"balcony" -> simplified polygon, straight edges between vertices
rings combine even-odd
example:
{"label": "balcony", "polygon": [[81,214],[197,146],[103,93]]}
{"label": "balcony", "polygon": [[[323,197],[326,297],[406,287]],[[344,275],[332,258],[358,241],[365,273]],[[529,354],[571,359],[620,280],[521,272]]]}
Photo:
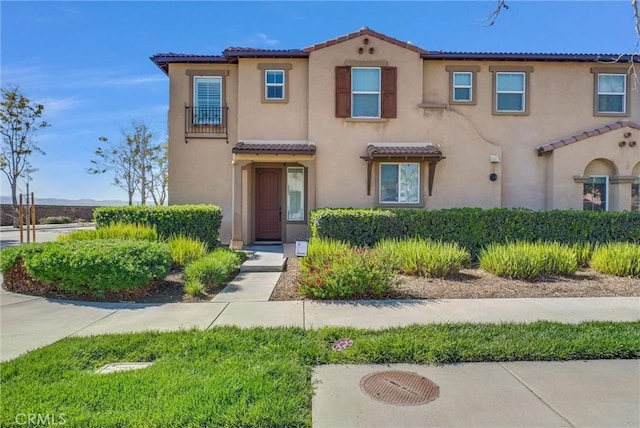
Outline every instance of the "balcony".
{"label": "balcony", "polygon": [[205,107],[185,106],[185,139],[187,143],[189,139],[228,139],[227,127],[228,107]]}

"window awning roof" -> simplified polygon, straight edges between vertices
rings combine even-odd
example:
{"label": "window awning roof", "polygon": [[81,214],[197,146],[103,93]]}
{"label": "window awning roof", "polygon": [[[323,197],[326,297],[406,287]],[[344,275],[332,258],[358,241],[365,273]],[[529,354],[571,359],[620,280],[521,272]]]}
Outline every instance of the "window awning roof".
{"label": "window awning roof", "polygon": [[444,158],[441,151],[435,146],[429,143],[370,143],[367,148],[367,156],[361,157],[366,160],[383,159],[407,159],[438,160]]}
{"label": "window awning roof", "polygon": [[367,155],[360,158],[368,162],[367,175],[367,195],[371,195],[372,166],[375,161],[391,160],[396,161],[406,160],[426,162],[429,162],[428,179],[428,190],[429,196],[432,196],[433,185],[434,181],[436,164],[441,160],[445,158],[439,148],[430,143],[406,143],[399,142],[395,143],[370,143],[367,147]]}
{"label": "window awning roof", "polygon": [[293,155],[297,154],[304,155],[314,155],[316,151],[316,147],[314,143],[306,141],[239,141],[232,149],[232,153],[241,154],[284,154]]}

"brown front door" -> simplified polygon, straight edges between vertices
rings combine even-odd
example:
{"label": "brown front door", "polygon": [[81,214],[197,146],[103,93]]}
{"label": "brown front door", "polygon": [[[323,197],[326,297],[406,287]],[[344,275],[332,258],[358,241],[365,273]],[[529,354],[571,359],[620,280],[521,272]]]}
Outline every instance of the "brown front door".
{"label": "brown front door", "polygon": [[282,212],[281,184],[282,170],[278,168],[256,168],[256,177],[255,196],[256,200],[255,221],[255,240],[281,240],[281,218]]}

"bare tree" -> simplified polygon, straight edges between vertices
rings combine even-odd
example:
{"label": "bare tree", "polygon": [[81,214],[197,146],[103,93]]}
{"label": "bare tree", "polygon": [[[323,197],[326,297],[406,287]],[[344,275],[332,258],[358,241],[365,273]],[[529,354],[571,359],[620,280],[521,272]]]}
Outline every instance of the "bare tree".
{"label": "bare tree", "polygon": [[154,157],[151,164],[151,171],[149,187],[151,195],[155,204],[158,205],[164,205],[167,197],[168,183],[168,144],[164,143],[161,147],[157,154]]}
{"label": "bare tree", "polygon": [[17,211],[18,206],[17,195],[17,186],[19,178],[29,178],[36,170],[30,162],[30,155],[36,152],[44,154],[33,137],[40,130],[50,126],[47,122],[42,119],[44,108],[42,104],[33,103],[21,93],[19,87],[1,88],[0,115],[0,133],[2,137],[2,148],[0,154],[0,168],[7,178],[10,185],[13,208]]}
{"label": "bare tree", "polygon": [[163,155],[162,150],[163,144],[153,144],[153,135],[146,123],[132,121],[130,127],[122,130],[122,141],[113,144],[107,137],[100,137],[99,141],[105,143],[104,147],[98,147],[95,152],[97,159],[91,160],[92,166],[87,170],[91,174],[102,174],[108,172],[112,172],[114,176],[113,184],[127,192],[129,205],[133,205],[133,200],[136,190],[140,196],[140,204],[145,206],[150,195],[156,201],[153,188],[157,180],[155,176],[159,160]]}

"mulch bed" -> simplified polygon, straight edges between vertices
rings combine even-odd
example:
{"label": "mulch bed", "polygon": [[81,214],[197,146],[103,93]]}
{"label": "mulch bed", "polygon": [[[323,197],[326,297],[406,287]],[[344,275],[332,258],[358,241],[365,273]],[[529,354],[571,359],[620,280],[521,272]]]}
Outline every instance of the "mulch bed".
{"label": "mulch bed", "polygon": [[[478,268],[463,269],[456,275],[442,279],[413,277],[399,275],[396,279],[398,284],[394,285],[384,299],[455,299],[478,298],[516,298],[539,297],[600,297],[623,296],[640,296],[640,279],[631,277],[619,277],[604,275],[590,269],[579,270],[574,277],[541,277],[533,281],[510,280],[490,274]],[[281,276],[272,295],[270,300],[298,300],[302,299],[297,292],[296,285],[298,275],[299,263],[296,258],[288,258],[285,270]]]}

